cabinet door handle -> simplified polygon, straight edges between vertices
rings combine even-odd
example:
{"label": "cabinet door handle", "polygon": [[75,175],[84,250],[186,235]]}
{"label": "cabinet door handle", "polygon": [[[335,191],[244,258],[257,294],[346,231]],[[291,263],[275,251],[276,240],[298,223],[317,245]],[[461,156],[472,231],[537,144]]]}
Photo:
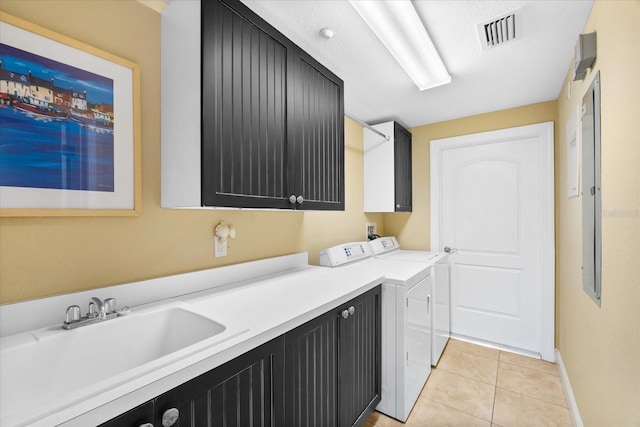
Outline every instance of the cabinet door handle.
{"label": "cabinet door handle", "polygon": [[344,319],[347,319],[349,316],[349,312],[346,308],[345,310],[343,310],[341,314]]}
{"label": "cabinet door handle", "polygon": [[297,199],[296,200],[296,196],[292,194],[289,198],[290,203],[295,204]]}
{"label": "cabinet door handle", "polygon": [[169,427],[173,426],[178,419],[179,417],[179,410],[176,408],[170,408],[165,411],[162,416],[162,423],[163,427]]}
{"label": "cabinet door handle", "polygon": [[304,202],[304,198],[302,196],[298,196],[296,199],[296,200],[298,204],[302,204]]}
{"label": "cabinet door handle", "polygon": [[350,306],[348,309],[350,315],[353,315],[355,312],[355,308],[354,306]]}
{"label": "cabinet door handle", "polygon": [[430,315],[431,311],[431,295],[427,295],[427,315]]}

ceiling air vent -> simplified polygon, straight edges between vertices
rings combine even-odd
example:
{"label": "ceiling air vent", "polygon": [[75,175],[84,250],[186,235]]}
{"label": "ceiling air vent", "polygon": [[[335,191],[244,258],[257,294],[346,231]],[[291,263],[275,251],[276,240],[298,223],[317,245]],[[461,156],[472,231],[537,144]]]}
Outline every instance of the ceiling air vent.
{"label": "ceiling air vent", "polygon": [[517,10],[477,25],[480,43],[483,50],[490,49],[514,40],[520,38],[522,34],[522,29],[521,8]]}

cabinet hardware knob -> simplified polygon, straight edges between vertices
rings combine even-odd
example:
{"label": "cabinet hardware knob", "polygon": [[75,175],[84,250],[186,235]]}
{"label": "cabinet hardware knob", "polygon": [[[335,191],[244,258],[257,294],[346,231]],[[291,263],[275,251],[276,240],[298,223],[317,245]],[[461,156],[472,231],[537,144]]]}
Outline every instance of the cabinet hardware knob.
{"label": "cabinet hardware knob", "polygon": [[349,314],[353,315],[355,312],[355,308],[354,306],[350,306],[348,310],[349,312]]}
{"label": "cabinet hardware knob", "polygon": [[349,316],[349,312],[346,308],[345,310],[343,310],[341,314],[344,319],[347,319]]}
{"label": "cabinet hardware knob", "polygon": [[302,196],[298,196],[296,200],[298,204],[302,204],[304,202],[304,198]]}
{"label": "cabinet hardware knob", "polygon": [[396,204],[396,209],[398,209],[402,206],[400,204]]}
{"label": "cabinet hardware knob", "polygon": [[142,424],[138,427],[153,427],[155,426],[151,423],[145,423],[143,424]]}
{"label": "cabinet hardware knob", "polygon": [[178,419],[179,417],[179,410],[176,408],[170,408],[165,411],[162,416],[162,423],[163,427],[169,427],[173,426]]}
{"label": "cabinet hardware knob", "polygon": [[296,203],[296,196],[292,194],[289,198],[289,202],[293,204]]}

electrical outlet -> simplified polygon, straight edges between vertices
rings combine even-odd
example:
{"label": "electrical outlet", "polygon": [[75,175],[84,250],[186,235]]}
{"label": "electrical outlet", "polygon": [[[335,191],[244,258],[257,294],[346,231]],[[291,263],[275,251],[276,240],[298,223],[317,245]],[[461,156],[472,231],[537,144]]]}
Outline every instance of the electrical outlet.
{"label": "electrical outlet", "polygon": [[376,223],[367,223],[366,226],[366,238],[371,235],[373,234],[377,234],[377,227]]}
{"label": "electrical outlet", "polygon": [[214,238],[214,253],[215,257],[222,257],[227,256],[227,239],[216,236]]}

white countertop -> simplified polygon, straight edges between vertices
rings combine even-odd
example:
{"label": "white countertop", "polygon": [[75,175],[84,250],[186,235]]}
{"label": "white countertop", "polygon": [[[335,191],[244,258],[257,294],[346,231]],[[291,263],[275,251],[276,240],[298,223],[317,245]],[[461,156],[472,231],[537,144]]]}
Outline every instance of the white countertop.
{"label": "white countertop", "polygon": [[[30,401],[8,407],[0,404],[0,425],[6,427],[27,425],[42,426],[60,425],[77,426],[97,425],[133,408],[274,338],[382,283],[383,279],[381,271],[363,263],[345,268],[331,268],[308,266],[271,274],[265,278],[252,278],[239,283],[224,285],[134,307],[134,311],[155,310],[170,303],[185,308],[224,325],[228,328],[221,334],[180,351],[172,356],[163,357],[163,363],[142,366],[115,378],[109,378],[66,395],[47,395],[46,378],[25,386],[33,388]],[[3,351],[28,336],[35,336],[39,339],[48,334],[72,333],[74,332],[49,328],[2,338]],[[2,393],[11,393],[12,385],[2,381]],[[188,274],[173,276],[173,280],[188,279]]]}

